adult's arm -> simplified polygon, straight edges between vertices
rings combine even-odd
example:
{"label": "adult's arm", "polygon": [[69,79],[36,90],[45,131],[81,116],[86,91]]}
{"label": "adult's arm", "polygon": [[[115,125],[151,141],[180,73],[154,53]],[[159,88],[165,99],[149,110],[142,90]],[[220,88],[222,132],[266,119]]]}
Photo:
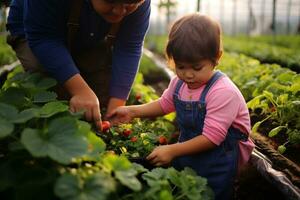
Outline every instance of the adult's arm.
{"label": "adult's arm", "polygon": [[120,29],[118,33],[113,52],[112,73],[112,77],[110,89],[110,96],[121,99],[127,99],[138,68],[139,62],[141,56],[142,50],[143,40],[149,25],[150,11],[150,0],[146,0],[136,11],[123,19]]}
{"label": "adult's arm", "polygon": [[70,110],[74,112],[85,110],[85,116],[86,120],[95,122],[99,129],[101,129],[101,119],[99,102],[97,97],[80,75],[66,47],[66,24],[68,16],[69,1],[65,0],[24,0],[24,23],[25,33],[30,47],[35,55],[48,73],[62,84],[71,95],[70,104]]}
{"label": "adult's arm", "polygon": [[55,78],[58,82],[63,83],[79,72],[66,46],[65,36],[66,32],[66,24],[67,22],[69,5],[67,0],[24,0],[24,27],[27,40],[31,49],[42,65],[51,76]]}

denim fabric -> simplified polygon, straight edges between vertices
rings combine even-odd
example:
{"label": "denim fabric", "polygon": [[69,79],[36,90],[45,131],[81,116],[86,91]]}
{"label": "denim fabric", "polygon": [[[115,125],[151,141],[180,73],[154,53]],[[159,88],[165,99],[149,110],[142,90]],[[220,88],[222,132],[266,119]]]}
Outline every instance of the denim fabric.
{"label": "denim fabric", "polygon": [[[198,175],[205,177],[208,181],[208,185],[213,189],[216,199],[230,199],[233,186],[234,179],[237,172],[238,156],[238,141],[241,140],[247,141],[247,136],[231,126],[224,141],[218,146],[211,150],[193,155],[184,156],[176,158],[173,162],[173,166],[177,169],[180,170],[185,167],[189,167],[195,170]],[[199,101],[183,101],[178,98],[179,90],[183,83],[183,81],[178,81],[173,97],[176,110],[177,119],[181,134],[180,133],[179,142],[183,142],[191,139],[201,134],[203,129],[206,112],[206,105],[205,98],[209,90],[212,86],[223,74],[219,71],[217,71],[206,85],[200,97]]]}

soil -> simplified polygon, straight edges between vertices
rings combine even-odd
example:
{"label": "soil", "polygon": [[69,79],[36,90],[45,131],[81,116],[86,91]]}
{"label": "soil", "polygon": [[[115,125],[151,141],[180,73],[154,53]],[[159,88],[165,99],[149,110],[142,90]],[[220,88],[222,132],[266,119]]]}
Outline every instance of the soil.
{"label": "soil", "polygon": [[285,199],[284,195],[275,187],[265,180],[263,176],[259,173],[253,165],[249,164],[243,169],[236,180],[234,190],[235,188],[234,196],[234,200],[270,200],[268,199],[277,200],[281,200]]}

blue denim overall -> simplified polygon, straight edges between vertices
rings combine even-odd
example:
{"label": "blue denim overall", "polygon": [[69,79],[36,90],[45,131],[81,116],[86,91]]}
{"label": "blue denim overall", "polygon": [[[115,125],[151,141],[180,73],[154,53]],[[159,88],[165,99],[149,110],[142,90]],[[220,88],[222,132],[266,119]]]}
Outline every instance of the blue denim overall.
{"label": "blue denim overall", "polygon": [[[197,174],[208,179],[208,184],[213,190],[215,194],[215,199],[230,199],[233,186],[234,178],[237,172],[238,156],[238,141],[240,140],[247,141],[248,137],[247,136],[231,126],[228,131],[226,138],[220,145],[213,149],[208,151],[192,155],[178,157],[173,161],[173,165],[176,169],[180,170],[185,167],[189,167],[195,170]],[[179,139],[179,142],[183,142],[191,139],[201,134],[203,129],[206,112],[206,104],[205,99],[209,90],[212,86],[223,74],[219,71],[217,71],[206,85],[200,97],[200,101],[183,101],[178,98],[179,90],[183,83],[183,81],[179,80],[173,95],[175,105],[178,124],[181,132]]]}

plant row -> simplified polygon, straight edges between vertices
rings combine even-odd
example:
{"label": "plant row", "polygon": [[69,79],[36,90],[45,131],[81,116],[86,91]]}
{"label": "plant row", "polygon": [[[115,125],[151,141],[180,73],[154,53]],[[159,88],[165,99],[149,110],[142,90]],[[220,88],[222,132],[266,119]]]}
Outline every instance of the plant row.
{"label": "plant row", "polygon": [[252,36],[242,35],[238,35],[238,36],[231,37],[238,40],[248,41],[249,42],[254,42],[265,43],[271,45],[279,46],[288,48],[293,49],[299,52],[300,44],[300,36],[298,35],[262,35]]}
{"label": "plant row", "polygon": [[292,70],[298,73],[300,72],[300,53],[299,49],[294,49],[273,45],[268,44],[266,43],[247,40],[225,37],[224,40],[224,47],[225,51],[241,53],[249,56],[255,58],[264,63],[275,63]]}

